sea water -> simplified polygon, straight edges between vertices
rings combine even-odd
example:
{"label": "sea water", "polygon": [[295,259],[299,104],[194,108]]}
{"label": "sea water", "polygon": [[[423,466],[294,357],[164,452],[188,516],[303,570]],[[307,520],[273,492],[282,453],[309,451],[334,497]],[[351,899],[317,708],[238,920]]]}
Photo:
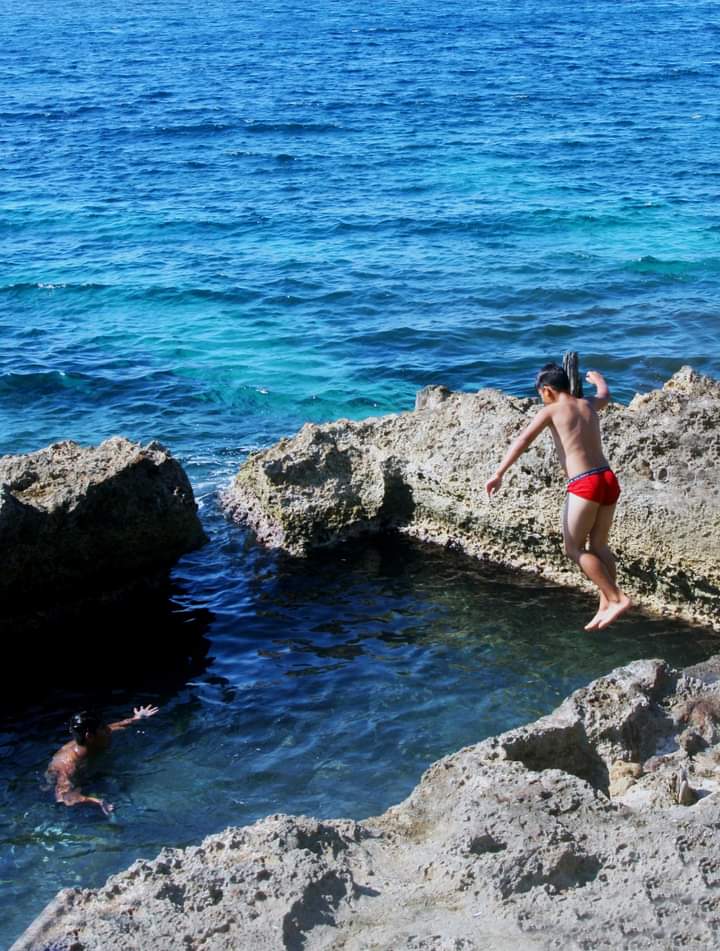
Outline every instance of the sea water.
{"label": "sea water", "polygon": [[[538,366],[570,349],[607,376],[616,399],[659,385],[683,364],[720,376],[720,232],[717,182],[720,12],[714,2],[560,3],[359,2],[171,3],[0,2],[0,454],[30,451],[66,437],[93,444],[113,434],[167,443],[191,475],[210,542],[178,563],[171,596],[152,623],[192,634],[202,646],[186,670],[135,667],[135,675],[33,693],[33,670],[26,670],[27,701],[3,715],[0,800],[0,945],[9,944],[60,886],[95,886],[137,857],[278,811],[363,817],[404,797],[433,758],[548,711],[572,688],[636,656],[661,656],[681,665],[712,652],[713,638],[689,627],[631,617],[599,637],[578,633],[593,604],[581,595],[486,576],[467,560],[389,539],[298,565],[264,552],[219,513],[217,494],[250,452],[294,431],[304,422],[408,410],[419,387],[438,382],[463,391],[491,385],[525,396]],[[114,718],[140,703],[158,703],[160,714],[118,739],[87,782],[117,804],[115,819],[55,807],[41,780],[49,756],[65,740],[64,722],[89,696]],[[123,657],[121,638],[99,647],[107,668]]]}

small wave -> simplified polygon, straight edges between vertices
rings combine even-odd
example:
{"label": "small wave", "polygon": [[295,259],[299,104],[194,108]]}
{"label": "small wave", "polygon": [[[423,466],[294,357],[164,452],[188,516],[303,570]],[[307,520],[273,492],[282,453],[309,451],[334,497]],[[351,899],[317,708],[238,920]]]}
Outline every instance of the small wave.
{"label": "small wave", "polygon": [[84,117],[91,114],[101,113],[105,111],[105,107],[97,105],[81,105],[74,108],[61,109],[56,107],[46,109],[38,108],[31,110],[4,111],[0,113],[0,121],[7,122],[16,122],[61,121]]}
{"label": "small wave", "polygon": [[174,136],[179,137],[203,135],[212,135],[221,134],[238,129],[235,124],[220,122],[205,121],[196,123],[173,125],[168,125],[156,126],[149,130],[151,134],[157,134],[165,136]]}
{"label": "small wave", "polygon": [[170,303],[181,303],[188,300],[215,301],[223,303],[246,303],[257,299],[264,293],[257,289],[239,286],[223,289],[200,287],[192,287],[152,285],[150,286],[138,286],[127,290],[128,296],[135,299],[159,301]]}
{"label": "small wave", "polygon": [[43,281],[39,282],[21,282],[4,285],[0,285],[0,294],[15,295],[40,291],[54,291],[59,290],[84,293],[88,291],[112,289],[110,285],[91,282],[72,283],[60,282]]}
{"label": "small wave", "polygon": [[55,392],[66,389],[78,389],[89,388],[92,382],[90,378],[82,374],[76,373],[70,373],[60,370],[21,373],[15,372],[0,374],[0,392],[9,393],[32,393],[36,395],[41,395]]}
{"label": "small wave", "polygon": [[302,134],[311,133],[325,133],[341,131],[345,131],[345,127],[332,123],[320,123],[251,121],[244,124],[244,130],[255,134],[272,133]]}
{"label": "small wave", "polygon": [[641,273],[649,273],[678,278],[682,278],[686,276],[705,272],[715,274],[720,273],[720,258],[708,258],[696,260],[671,259],[665,260],[657,258],[651,255],[647,255],[631,262],[626,265],[629,269]]}
{"label": "small wave", "polygon": [[353,291],[348,289],[339,289],[337,290],[329,291],[324,294],[320,295],[317,299],[319,302],[330,303],[348,299],[353,296]]}
{"label": "small wave", "polygon": [[272,295],[264,298],[263,303],[273,306],[291,307],[300,305],[308,302],[308,298],[300,297],[290,294],[282,294],[280,295]]}
{"label": "small wave", "polygon": [[145,101],[155,101],[173,98],[174,93],[168,90],[155,90],[144,94],[140,98]]}

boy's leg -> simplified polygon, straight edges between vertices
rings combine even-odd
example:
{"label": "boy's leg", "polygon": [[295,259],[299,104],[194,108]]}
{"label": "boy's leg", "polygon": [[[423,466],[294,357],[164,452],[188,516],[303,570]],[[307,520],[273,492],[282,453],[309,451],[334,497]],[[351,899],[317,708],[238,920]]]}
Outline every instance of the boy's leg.
{"label": "boy's leg", "polygon": [[572,494],[568,492],[563,513],[563,531],[566,552],[580,567],[589,579],[594,583],[609,604],[597,622],[599,628],[605,627],[626,610],[630,605],[629,599],[620,591],[603,561],[592,551],[585,548],[586,542],[591,533],[597,519],[600,508],[599,504]]}
{"label": "boy's leg", "polygon": [[[613,584],[617,585],[616,564],[614,555],[608,545],[609,534],[616,506],[614,504],[609,506],[600,506],[596,516],[596,520],[589,537],[589,549],[597,555],[605,566]],[[585,630],[591,630],[597,628],[603,614],[609,608],[609,603],[601,591],[599,608],[594,618],[586,625]]]}

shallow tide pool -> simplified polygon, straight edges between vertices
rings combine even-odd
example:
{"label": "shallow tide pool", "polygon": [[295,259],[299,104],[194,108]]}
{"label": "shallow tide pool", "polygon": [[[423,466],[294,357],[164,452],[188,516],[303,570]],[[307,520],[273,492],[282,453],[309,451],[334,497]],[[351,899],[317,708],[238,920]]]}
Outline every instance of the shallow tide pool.
{"label": "shallow tide pool", "polygon": [[[10,944],[60,887],[96,886],[137,857],[152,857],[165,845],[187,845],[230,824],[245,824],[275,812],[361,818],[379,813],[408,794],[430,762],[445,754],[551,711],[573,688],[637,657],[663,657],[675,665],[694,663],[716,650],[715,636],[684,624],[632,615],[601,634],[586,635],[581,628],[594,609],[591,598],[528,578],[492,577],[466,557],[397,538],[357,544],[302,562],[277,557],[255,547],[238,528],[225,522],[212,504],[206,512],[210,544],[182,560],[175,573],[172,600],[165,614],[138,615],[133,638],[114,634],[110,654],[83,683],[56,684],[36,697],[31,693],[5,717],[0,742],[0,878],[4,899],[0,946]],[[70,809],[55,805],[42,777],[52,752],[67,739],[64,725],[70,712],[91,702],[102,708],[109,720],[125,717],[135,704],[159,704],[160,714],[116,736],[112,749],[97,759],[84,787],[116,804],[111,820],[89,806]],[[167,665],[137,645],[147,639],[175,638],[185,625],[193,657],[169,648]],[[71,647],[73,632],[56,632]]]}

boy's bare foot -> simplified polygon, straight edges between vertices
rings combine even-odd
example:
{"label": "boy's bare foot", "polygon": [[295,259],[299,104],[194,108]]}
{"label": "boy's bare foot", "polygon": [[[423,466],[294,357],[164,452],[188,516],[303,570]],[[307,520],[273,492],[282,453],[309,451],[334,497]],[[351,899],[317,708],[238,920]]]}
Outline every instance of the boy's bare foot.
{"label": "boy's bare foot", "polygon": [[584,626],[584,630],[589,631],[597,629],[605,611],[607,607],[604,608],[600,607],[593,618]]}
{"label": "boy's bare foot", "polygon": [[612,623],[629,609],[632,603],[626,595],[622,594],[620,600],[615,602],[611,602],[606,610],[602,615],[602,617],[597,626],[597,629],[604,629]]}
{"label": "boy's bare foot", "polygon": [[588,624],[583,628],[588,631],[597,629],[603,614],[608,608],[610,603],[605,595],[601,593],[597,612]]}

